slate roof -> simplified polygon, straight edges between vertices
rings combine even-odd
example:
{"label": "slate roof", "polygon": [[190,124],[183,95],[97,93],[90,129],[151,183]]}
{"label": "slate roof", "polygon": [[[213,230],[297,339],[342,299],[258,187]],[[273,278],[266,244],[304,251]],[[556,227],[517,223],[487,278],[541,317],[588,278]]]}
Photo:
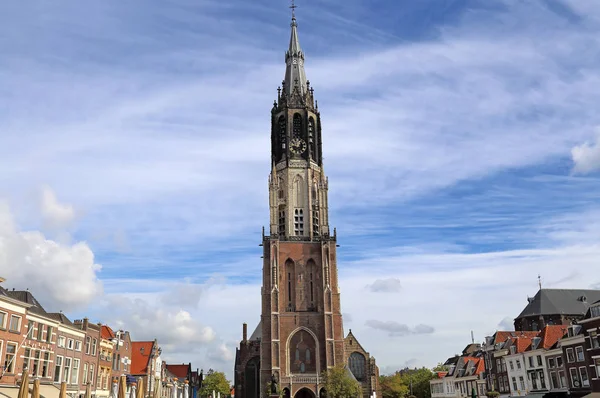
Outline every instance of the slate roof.
{"label": "slate roof", "polygon": [[78,328],[77,327],[72,321],[68,319],[68,317],[61,312],[59,313],[48,313],[47,316],[62,323],[63,324],[74,328]]}
{"label": "slate roof", "polygon": [[261,340],[262,334],[262,321],[260,321],[255,329],[252,334],[249,340]]}
{"label": "slate roof", "polygon": [[6,291],[9,297],[11,297],[20,301],[32,305],[28,310],[33,313],[45,317],[49,317],[49,315],[42,306],[33,295],[30,291],[17,291],[14,290],[10,291]]}
{"label": "slate roof", "polygon": [[[600,299],[600,290],[566,289],[540,289],[516,319],[532,316],[561,314],[572,315],[584,315],[591,304]],[[581,299],[585,296],[585,301]]]}

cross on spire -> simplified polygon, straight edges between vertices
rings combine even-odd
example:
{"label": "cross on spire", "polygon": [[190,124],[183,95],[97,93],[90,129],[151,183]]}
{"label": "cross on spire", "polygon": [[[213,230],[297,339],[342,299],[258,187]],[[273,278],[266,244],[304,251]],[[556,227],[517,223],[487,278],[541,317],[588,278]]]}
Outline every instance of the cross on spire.
{"label": "cross on spire", "polygon": [[289,7],[292,11],[292,19],[295,20],[295,10],[297,7],[295,4],[295,0],[291,0],[291,6]]}

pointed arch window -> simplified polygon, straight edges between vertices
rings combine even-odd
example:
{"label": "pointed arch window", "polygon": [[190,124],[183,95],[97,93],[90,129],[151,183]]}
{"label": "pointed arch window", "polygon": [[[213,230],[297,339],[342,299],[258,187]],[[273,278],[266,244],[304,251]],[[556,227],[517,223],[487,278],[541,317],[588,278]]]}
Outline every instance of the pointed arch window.
{"label": "pointed arch window", "polygon": [[293,118],[293,137],[296,138],[302,138],[303,134],[302,133],[302,117],[300,114],[296,113]]}

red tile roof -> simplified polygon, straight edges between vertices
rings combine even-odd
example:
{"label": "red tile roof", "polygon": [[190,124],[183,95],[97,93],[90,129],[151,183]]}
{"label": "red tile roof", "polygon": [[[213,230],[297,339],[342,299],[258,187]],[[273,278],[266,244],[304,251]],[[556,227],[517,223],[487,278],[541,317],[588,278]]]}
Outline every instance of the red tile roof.
{"label": "red tile roof", "polygon": [[437,371],[439,372],[434,372],[436,373],[436,377],[439,378],[443,378],[449,373],[445,371]]}
{"label": "red tile roof", "polygon": [[539,332],[535,331],[497,331],[495,335],[496,336],[494,342],[495,344],[504,342],[511,338],[524,336],[532,338],[537,336]]}
{"label": "red tile roof", "polygon": [[188,370],[190,369],[190,365],[183,364],[177,365],[173,365],[167,364],[166,366],[167,370],[180,379],[187,379],[188,377]]}
{"label": "red tile roof", "polygon": [[152,352],[154,341],[148,341],[144,342],[131,342],[131,369],[130,371],[132,375],[142,375],[147,374],[148,363],[150,358],[149,354]]}
{"label": "red tile roof", "polygon": [[111,340],[115,338],[115,334],[113,330],[108,326],[106,325],[102,325],[101,330],[101,337],[102,339]]}
{"label": "red tile roof", "polygon": [[540,348],[549,349],[557,343],[567,332],[567,326],[561,325],[546,325],[540,333],[541,342],[539,346]]}

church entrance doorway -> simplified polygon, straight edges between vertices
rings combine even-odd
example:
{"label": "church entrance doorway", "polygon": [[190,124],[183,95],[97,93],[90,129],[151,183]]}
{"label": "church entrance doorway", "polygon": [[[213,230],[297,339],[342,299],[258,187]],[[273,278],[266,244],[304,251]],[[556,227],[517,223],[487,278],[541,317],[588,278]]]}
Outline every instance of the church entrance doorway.
{"label": "church entrance doorway", "polygon": [[310,390],[307,388],[302,388],[295,394],[294,398],[315,398],[315,394]]}

